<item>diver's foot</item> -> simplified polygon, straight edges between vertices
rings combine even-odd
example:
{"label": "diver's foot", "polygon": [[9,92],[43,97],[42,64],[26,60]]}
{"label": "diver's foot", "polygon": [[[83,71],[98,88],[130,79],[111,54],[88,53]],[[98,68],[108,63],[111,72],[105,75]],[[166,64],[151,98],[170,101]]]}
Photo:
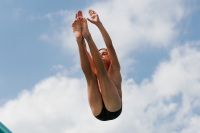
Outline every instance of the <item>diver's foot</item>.
{"label": "diver's foot", "polygon": [[75,19],[77,19],[79,17],[83,17],[82,11],[80,10],[78,10],[76,14]]}
{"label": "diver's foot", "polygon": [[77,41],[82,41],[81,27],[81,24],[79,19],[78,18],[74,20],[72,24],[72,28],[73,32],[75,35]]}
{"label": "diver's foot", "polygon": [[88,28],[87,21],[86,19],[81,17],[80,20],[82,29],[81,33],[82,31],[82,35],[85,39],[89,39],[87,38],[91,36]]}

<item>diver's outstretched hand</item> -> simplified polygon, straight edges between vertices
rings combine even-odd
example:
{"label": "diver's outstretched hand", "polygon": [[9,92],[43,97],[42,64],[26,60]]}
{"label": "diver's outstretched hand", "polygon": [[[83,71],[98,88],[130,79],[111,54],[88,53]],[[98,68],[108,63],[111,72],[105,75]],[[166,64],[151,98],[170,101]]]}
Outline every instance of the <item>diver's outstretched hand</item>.
{"label": "diver's outstretched hand", "polygon": [[90,18],[87,18],[88,21],[96,25],[99,25],[97,24],[101,23],[99,18],[98,15],[94,10],[90,9],[88,12],[90,16]]}

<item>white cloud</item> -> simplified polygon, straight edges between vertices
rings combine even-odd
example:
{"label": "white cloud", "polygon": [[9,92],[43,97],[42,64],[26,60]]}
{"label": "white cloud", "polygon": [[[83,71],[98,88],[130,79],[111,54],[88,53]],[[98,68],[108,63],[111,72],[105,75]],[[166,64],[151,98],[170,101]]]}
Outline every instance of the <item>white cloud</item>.
{"label": "white cloud", "polygon": [[184,133],[199,132],[200,113],[198,113],[200,105],[200,51],[196,45],[187,44],[183,46],[174,48],[170,54],[170,60],[161,62],[157,68],[151,79],[146,79],[139,85],[135,83],[133,79],[129,79],[123,80],[123,111],[120,117],[115,120],[108,122],[102,122],[93,117],[87,101],[87,92],[85,79],[69,78],[60,74],[43,80],[33,87],[32,91],[23,91],[18,98],[8,101],[5,105],[0,107],[0,117],[2,122],[10,128],[14,132],[27,133],[38,133],[36,132],[51,133],[57,132],[64,133],[68,133],[85,132],[90,133],[95,132],[99,133],[106,132],[104,133],[114,132],[118,133],[125,132],[159,133],[162,131],[162,133]]}
{"label": "white cloud", "polygon": [[13,11],[13,15],[15,18],[19,18],[20,16],[21,15],[26,12],[24,9],[20,8],[14,8]]}
{"label": "white cloud", "polygon": [[42,40],[49,42],[51,42],[51,40],[47,34],[42,34],[39,38]]}
{"label": "white cloud", "polygon": [[90,113],[89,106],[85,103],[87,102],[86,93],[87,95],[84,81],[80,79],[70,78],[59,76],[50,77],[42,81],[35,86],[32,91],[24,91],[20,94],[18,98],[8,101],[4,106],[0,108],[0,117],[2,121],[11,128],[14,132],[29,133],[33,132],[34,133],[41,132],[45,133],[56,132],[64,132],[64,130],[70,130],[69,126],[70,127],[76,126],[77,122],[85,121],[88,117],[88,114],[90,119]]}
{"label": "white cloud", "polygon": [[66,69],[64,66],[60,65],[55,65],[54,64],[53,69],[58,70],[62,70]]}

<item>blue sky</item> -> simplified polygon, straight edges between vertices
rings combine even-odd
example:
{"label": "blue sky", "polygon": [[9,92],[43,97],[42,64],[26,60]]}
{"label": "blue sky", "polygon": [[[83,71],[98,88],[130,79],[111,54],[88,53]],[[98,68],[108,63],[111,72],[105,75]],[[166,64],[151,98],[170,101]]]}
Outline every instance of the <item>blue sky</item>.
{"label": "blue sky", "polygon": [[[124,0],[122,3],[120,0],[98,1],[83,0],[67,1],[30,1],[0,0],[0,92],[0,121],[8,127],[14,132],[39,132],[50,133],[56,131],[63,133],[68,132],[94,132],[96,128],[100,132],[148,132],[156,133],[161,130],[167,133],[185,133],[200,132],[198,122],[200,123],[200,62],[200,37],[199,33],[200,29],[200,4],[198,0],[169,0],[165,1],[151,0]],[[88,105],[87,100],[86,85],[84,77],[79,65],[79,59],[76,42],[71,29],[71,23],[77,10],[79,9],[83,10],[84,16],[88,18],[87,11],[90,7],[96,10],[99,15],[101,20],[108,31],[115,47],[122,67],[123,83],[123,97],[124,109],[122,115],[114,121],[102,123],[93,118]],[[89,23],[89,28],[96,43],[99,48],[105,47],[98,29]],[[23,124],[27,127],[22,131]],[[38,128],[33,129],[33,125]]]}
{"label": "blue sky", "polygon": [[[46,32],[53,32],[54,29],[51,29],[51,23],[47,19],[37,20],[31,20],[31,16],[37,17],[41,17],[45,15],[50,12],[54,12],[67,9],[72,10],[76,10],[82,8],[80,7],[88,2],[80,2],[80,4],[74,1],[69,3],[68,1],[59,2],[55,1],[50,2],[46,1],[31,1],[27,2],[22,0],[23,1],[1,1],[1,11],[0,15],[2,19],[0,24],[1,30],[0,32],[1,36],[1,77],[0,75],[1,82],[0,84],[2,93],[0,94],[2,99],[7,98],[15,97],[21,90],[25,89],[29,89],[36,83],[42,79],[51,75],[55,74],[55,71],[51,69],[53,65],[62,64],[67,66],[71,63],[68,63],[70,57],[66,54],[61,52],[60,48],[40,40],[39,37],[42,34]],[[30,80],[24,80],[28,78]],[[44,8],[45,4],[47,7]],[[55,20],[58,21],[59,24],[59,20]]]}

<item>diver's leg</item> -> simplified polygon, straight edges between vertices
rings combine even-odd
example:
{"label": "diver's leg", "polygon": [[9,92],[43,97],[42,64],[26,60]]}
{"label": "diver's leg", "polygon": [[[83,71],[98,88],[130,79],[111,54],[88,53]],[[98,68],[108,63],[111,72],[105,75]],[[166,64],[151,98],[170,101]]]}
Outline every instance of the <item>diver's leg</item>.
{"label": "diver's leg", "polygon": [[88,98],[89,104],[93,114],[94,115],[96,116],[97,115],[101,112],[102,108],[102,101],[101,94],[98,87],[98,84],[96,76],[93,72],[88,57],[85,45],[84,39],[82,38],[81,31],[80,21],[77,18],[72,24],[72,28],[74,33],[76,37],[76,39],[78,46],[80,58],[80,61],[81,67],[86,78],[88,90]]}
{"label": "diver's leg", "polygon": [[[97,70],[98,75],[101,74],[107,74],[107,73],[102,60],[98,50],[94,42],[88,29],[87,22],[88,21],[84,18],[80,18],[81,23],[82,27],[82,34],[83,36],[86,40],[88,44],[90,51],[91,54],[93,59],[94,64]],[[98,65],[98,69],[97,67]]]}
{"label": "diver's leg", "polygon": [[87,82],[87,86],[88,90],[87,89],[88,95],[88,99],[90,107],[94,116],[98,115],[101,112],[102,108],[102,99],[101,94],[99,90],[97,78],[95,74],[93,72],[92,67],[89,61],[88,56],[85,50],[85,48],[82,44],[78,44],[80,56],[81,67],[83,71]]}

